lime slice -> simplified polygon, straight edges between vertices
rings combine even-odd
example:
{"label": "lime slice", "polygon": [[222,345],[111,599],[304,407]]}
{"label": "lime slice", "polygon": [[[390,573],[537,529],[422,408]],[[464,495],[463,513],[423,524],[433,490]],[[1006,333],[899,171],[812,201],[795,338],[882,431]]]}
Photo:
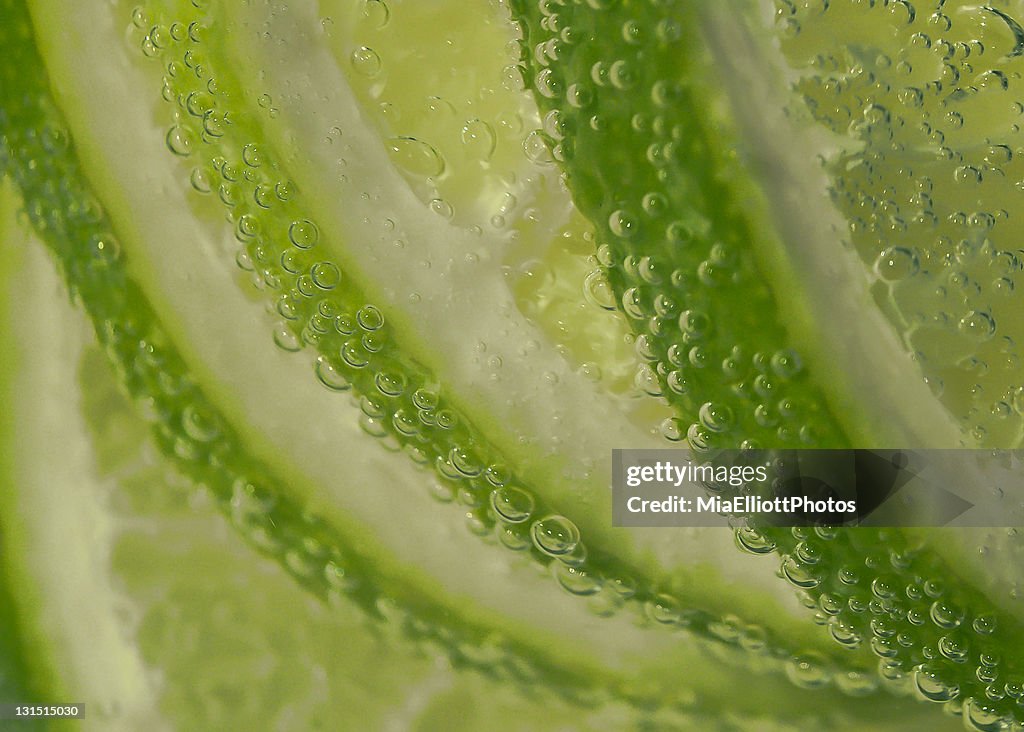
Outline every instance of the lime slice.
{"label": "lime slice", "polygon": [[[612,529],[608,520],[607,461],[613,447],[750,445],[943,444],[986,436],[930,391],[886,317],[910,306],[877,303],[853,253],[793,255],[809,232],[819,235],[843,216],[819,196],[801,211],[758,175],[800,160],[786,139],[768,136],[759,169],[726,153],[761,131],[738,100],[746,65],[727,75],[730,48],[764,60],[765,110],[798,98],[780,85],[805,51],[835,40],[794,9],[804,39],[778,53],[753,4],[511,3],[523,44],[505,6],[413,8],[383,2],[78,4],[5,2],[12,19],[0,32],[13,59],[0,85],[2,155],[32,221],[91,320],[101,348],[151,426],[159,453],[113,482],[153,487],[166,459],[260,551],[314,597],[344,603],[439,650],[453,664],[496,676],[502,694],[541,689],[568,704],[611,704],[617,720],[665,707],[685,716],[665,723],[770,724],[810,727],[913,725],[924,710],[887,692],[918,692],[982,728],[1014,718],[1015,658],[996,656],[1020,640],[1016,616],[938,535],[891,532],[775,532],[762,537],[799,595],[774,578],[776,560],[735,556],[731,532]],[[109,531],[126,517],[58,499],[65,479],[26,481],[21,476],[85,473],[75,455],[95,451],[100,468],[117,431],[100,415],[124,413],[95,388],[91,367],[80,385],[85,424],[69,424],[67,460],[42,461],[45,431],[11,433],[8,507],[13,522],[7,555],[35,659],[37,692],[80,691],[112,721],[187,716],[189,658],[146,656],[181,647],[166,630],[178,617],[157,588],[177,585],[170,549],[214,529],[175,529],[184,499],[155,502],[156,546],[112,550]],[[54,543],[64,535],[82,544],[80,579],[94,576],[94,635],[71,620]],[[235,610],[274,637],[314,625],[298,649],[323,648],[319,619],[280,619],[283,601]],[[179,598],[214,606],[203,631],[233,647],[213,594],[186,581]],[[142,616],[138,635],[120,633],[112,584],[122,582]],[[110,685],[84,673],[84,653],[109,646]],[[394,707],[410,687],[382,682],[373,709]],[[21,396],[38,390],[42,367],[16,371]],[[216,669],[200,699],[231,697]],[[398,650],[379,678],[418,667]],[[7,300],[24,328],[26,298],[12,285]],[[850,27],[880,33],[896,22],[889,14]],[[85,531],[74,519],[91,511],[106,533]],[[140,669],[147,666],[181,679],[163,687]],[[834,323],[822,323],[823,304],[839,291]],[[211,723],[227,720],[227,701],[210,706]],[[20,400],[13,413],[34,426],[32,406]],[[437,726],[454,712],[439,708],[422,718]],[[835,186],[857,168],[831,167]],[[244,570],[217,565],[223,584]],[[199,543],[195,562],[221,554]],[[51,342],[71,346],[76,336],[57,332]],[[633,377],[628,349],[645,362]]]}

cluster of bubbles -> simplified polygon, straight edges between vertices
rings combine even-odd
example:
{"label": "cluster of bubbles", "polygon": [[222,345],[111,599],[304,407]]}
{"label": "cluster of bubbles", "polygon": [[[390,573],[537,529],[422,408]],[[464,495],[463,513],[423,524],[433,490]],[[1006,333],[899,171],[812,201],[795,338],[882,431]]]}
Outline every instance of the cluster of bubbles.
{"label": "cluster of bubbles", "polygon": [[758,235],[729,179],[742,174],[729,162],[710,124],[692,112],[703,104],[690,82],[702,69],[686,67],[687,17],[679,8],[651,3],[625,9],[613,4],[524,3],[525,31],[520,72],[534,88],[545,119],[544,134],[556,160],[561,161],[578,206],[597,227],[597,257],[601,267],[588,278],[585,289],[598,302],[619,308],[630,321],[640,365],[635,385],[645,393],[666,399],[678,412],[659,427],[667,441],[685,441],[697,451],[729,446],[838,444],[839,432],[779,321],[779,309],[750,251],[750,241]]}
{"label": "cluster of bubbles", "polygon": [[813,9],[782,0],[776,3],[778,17],[788,36],[782,47],[791,63],[803,71],[797,87],[814,119],[849,141],[846,151],[828,162],[833,201],[849,223],[848,239],[875,277],[873,293],[917,360],[929,385],[963,426],[967,442],[1002,447],[1016,447],[1024,436],[1024,414],[1018,409],[1017,396],[1024,391],[1019,346],[1024,335],[1024,321],[1017,314],[1015,290],[1024,267],[1022,246],[1014,218],[1024,201],[1024,140],[1019,132],[1024,113],[1021,79],[1024,32],[1009,2],[955,9],[942,2],[865,3],[839,2]]}
{"label": "cluster of bubbles", "polygon": [[[420,464],[432,467],[437,477],[430,490],[435,499],[461,507],[468,530],[509,550],[526,553],[545,566],[562,589],[587,599],[589,608],[600,617],[630,611],[641,623],[673,629],[686,628],[698,635],[782,661],[790,655],[773,643],[761,627],[687,606],[684,596],[653,590],[609,555],[591,556],[574,521],[546,507],[505,465],[499,454],[451,404],[428,371],[404,356],[381,309],[369,301],[345,272],[327,257],[325,235],[303,209],[294,185],[282,174],[245,110],[233,107],[223,88],[234,88],[235,82],[226,75],[215,75],[208,63],[194,63],[189,72],[165,76],[165,99],[174,106],[175,121],[168,138],[188,137],[196,142],[171,153],[198,160],[190,178],[198,194],[216,195],[224,206],[239,243],[237,263],[270,300],[278,320],[273,335],[276,344],[285,351],[315,350],[314,373],[329,393],[350,393],[358,405],[361,429]],[[327,577],[343,577],[352,560],[326,527],[308,516],[297,517],[294,531],[282,531],[280,489],[261,481],[255,468],[236,478],[224,505],[251,541],[282,560],[292,573],[315,588]],[[202,43],[186,33],[178,39],[164,27],[187,27],[208,22],[201,18],[148,28],[146,38],[171,38],[149,55],[169,69],[187,56],[194,62],[203,57]],[[795,355],[779,353],[766,362],[777,374],[795,373]],[[706,423],[718,427],[729,420],[726,409],[702,409]],[[231,120],[209,134],[208,119]]]}
{"label": "cluster of bubbles", "polygon": [[[330,44],[358,100],[383,139],[394,167],[404,175],[414,193],[444,217],[465,228],[504,230],[510,224],[508,215],[535,173],[523,159],[523,139],[532,123],[529,99],[520,85],[509,84],[502,71],[510,56],[492,51],[507,44],[507,27],[496,8],[491,5],[438,7],[412,6],[393,9],[381,0],[351,4],[346,20],[338,23]],[[473,69],[472,75],[451,73],[455,69]],[[424,27],[441,27],[445,31],[424,33]]]}
{"label": "cluster of bubbles", "polygon": [[[982,610],[948,580],[948,573],[939,563],[896,530],[863,531],[856,534],[826,527],[800,527],[787,530],[760,530],[746,528],[736,531],[737,542],[742,550],[759,555],[776,550],[786,532],[789,541],[781,563],[781,575],[793,585],[818,624],[826,627],[837,643],[852,649],[866,647],[877,657],[880,679],[895,690],[913,693],[928,701],[947,703],[951,712],[962,714],[972,730],[1005,730],[1005,720],[1021,713],[1015,709],[1024,706],[1024,672],[1003,660],[1001,643],[996,634],[1000,623],[999,614],[989,609]],[[843,539],[853,539],[844,547]]]}

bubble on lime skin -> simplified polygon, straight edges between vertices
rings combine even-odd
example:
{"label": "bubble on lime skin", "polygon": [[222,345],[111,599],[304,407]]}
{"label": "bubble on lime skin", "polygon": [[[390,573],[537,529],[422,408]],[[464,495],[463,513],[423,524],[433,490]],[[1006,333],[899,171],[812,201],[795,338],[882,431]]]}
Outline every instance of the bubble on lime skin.
{"label": "bubble on lime skin", "polygon": [[830,677],[825,662],[818,654],[809,653],[792,657],[787,660],[785,668],[787,677],[797,686],[804,689],[819,689],[829,685]]}
{"label": "bubble on lime skin", "polygon": [[531,527],[531,534],[535,547],[548,556],[558,557],[570,554],[575,550],[580,540],[579,530],[573,522],[563,516],[552,515],[535,522]]}
{"label": "bubble on lime skin", "polygon": [[521,552],[529,549],[532,544],[527,531],[523,531],[521,527],[499,521],[495,523],[493,530],[494,534],[498,541],[504,548],[517,552]]}
{"label": "bubble on lime skin", "polygon": [[651,600],[647,601],[644,606],[645,611],[648,617],[658,623],[668,625],[676,624],[680,621],[681,615],[679,603],[677,599],[667,594],[659,594]]}
{"label": "bubble on lime skin", "polygon": [[604,310],[615,311],[615,293],[603,269],[594,269],[584,278],[583,291],[586,301]]}
{"label": "bubble on lime skin", "polygon": [[331,361],[320,355],[315,364],[315,373],[318,380],[323,386],[332,391],[340,392],[351,389],[351,384],[341,371]]}
{"label": "bubble on lime skin", "polygon": [[491,506],[501,521],[514,524],[526,521],[532,515],[535,505],[532,495],[517,486],[503,486],[492,491],[490,495]]}
{"label": "bubble on lime skin", "polygon": [[474,157],[485,162],[491,158],[496,146],[496,138],[494,130],[489,123],[479,119],[475,119],[466,123],[461,130],[461,139],[468,152]]}
{"label": "bubble on lime skin", "polygon": [[523,148],[527,158],[532,162],[538,165],[547,166],[554,164],[555,160],[552,153],[553,143],[545,133],[539,130],[535,130],[525,137],[523,144]]}
{"label": "bubble on lime skin", "polygon": [[960,692],[959,687],[955,684],[948,683],[942,679],[943,674],[935,667],[927,664],[923,664],[916,667],[913,671],[913,678],[916,690],[920,696],[926,700],[936,702],[946,702],[956,698]]}
{"label": "bubble on lime skin", "polygon": [[274,331],[273,338],[276,345],[283,350],[290,352],[295,352],[301,350],[302,344],[298,337],[287,325],[280,325]]}
{"label": "bubble on lime skin", "polygon": [[378,29],[384,28],[389,22],[391,15],[390,6],[383,0],[362,0],[361,5],[361,18],[372,27]]}
{"label": "bubble on lime skin", "polygon": [[966,314],[960,319],[959,326],[960,332],[977,341],[982,341],[990,339],[995,333],[996,329],[996,324],[990,313],[974,310]]}
{"label": "bubble on lime skin", "polygon": [[379,392],[384,395],[390,397],[397,397],[403,394],[407,385],[407,379],[403,373],[396,371],[381,371],[376,374],[375,379],[375,384]]}
{"label": "bubble on lime skin", "polygon": [[562,562],[552,562],[550,571],[560,586],[571,594],[579,596],[588,596],[596,594],[601,588],[601,583],[599,579],[589,572],[581,568],[567,565]]}
{"label": "bubble on lime skin", "polygon": [[901,280],[913,275],[919,270],[920,265],[917,253],[905,247],[889,247],[882,251],[875,263],[875,271],[882,279],[890,282]]}
{"label": "bubble on lime skin", "polygon": [[357,313],[357,321],[360,327],[368,331],[375,331],[381,328],[384,323],[383,315],[377,307],[371,304],[367,304],[360,308]]}
{"label": "bubble on lime skin", "polygon": [[189,128],[179,125],[174,125],[168,131],[166,137],[166,144],[169,150],[176,155],[184,157],[191,155],[193,151],[194,143],[193,134]]}
{"label": "bubble on lime skin", "polygon": [[985,701],[972,696],[964,701],[964,725],[966,729],[975,732],[1003,732],[1008,728],[1004,721],[1003,717],[995,708]]}
{"label": "bubble on lime skin", "polygon": [[341,279],[341,274],[339,268],[331,262],[318,262],[311,270],[311,276],[315,285],[324,290],[331,290],[338,286]]}
{"label": "bubble on lime skin", "polygon": [[943,629],[954,629],[960,626],[963,619],[963,612],[958,608],[942,600],[936,600],[930,607],[929,614],[932,621],[939,627]]}
{"label": "bubble on lime skin", "polygon": [[245,165],[255,168],[262,166],[264,161],[264,156],[259,146],[253,143],[248,143],[243,147],[242,154],[242,158]]}
{"label": "bubble on lime skin", "polygon": [[372,48],[366,46],[362,46],[352,51],[350,58],[350,62],[354,70],[358,73],[366,77],[373,77],[379,74],[382,68],[382,62],[379,56]]}
{"label": "bubble on lime skin", "polygon": [[630,238],[636,234],[638,228],[637,223],[633,216],[627,212],[621,209],[613,212],[610,216],[608,221],[608,225],[612,232],[618,236],[624,238]]}
{"label": "bubble on lime skin", "polygon": [[732,411],[727,405],[708,402],[701,406],[699,413],[699,417],[703,426],[714,432],[724,432],[728,430],[733,426],[734,418]]}
{"label": "bubble on lime skin", "polygon": [[454,214],[453,208],[446,200],[437,198],[430,201],[430,207],[431,211],[445,219],[451,219]]}
{"label": "bubble on lime skin", "polygon": [[221,429],[215,417],[210,413],[194,404],[189,404],[182,413],[182,425],[185,432],[191,439],[204,443],[211,442],[221,434]]}
{"label": "bubble on lime skin", "polygon": [[349,366],[356,369],[364,368],[370,362],[366,354],[360,343],[352,338],[343,343],[340,349],[340,356],[343,362]]}
{"label": "bubble on lime skin", "polygon": [[439,176],[445,171],[445,164],[444,160],[435,148],[423,141],[413,137],[400,136],[391,138],[387,142],[387,149],[391,158],[395,165],[409,173],[418,177],[431,178]]}
{"label": "bubble on lime skin", "polygon": [[307,249],[312,247],[318,242],[319,236],[319,231],[316,225],[311,221],[307,219],[292,222],[289,228],[289,239],[295,246],[301,249]]}
{"label": "bubble on lime skin", "polygon": [[735,535],[737,546],[744,551],[754,554],[767,554],[773,552],[776,547],[775,542],[771,540],[751,527],[742,527],[735,530]]}
{"label": "bubble on lime skin", "polygon": [[213,174],[206,166],[198,166],[192,169],[190,176],[190,183],[193,189],[200,193],[207,194],[211,192],[213,188]]}

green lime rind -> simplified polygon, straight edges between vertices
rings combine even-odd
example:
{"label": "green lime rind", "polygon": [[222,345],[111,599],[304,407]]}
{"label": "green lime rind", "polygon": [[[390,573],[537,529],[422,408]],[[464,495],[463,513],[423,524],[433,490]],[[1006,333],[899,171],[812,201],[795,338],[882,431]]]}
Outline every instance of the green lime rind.
{"label": "green lime rind", "polygon": [[524,25],[523,71],[545,116],[544,133],[567,175],[577,206],[595,224],[599,258],[637,335],[637,353],[645,364],[638,376],[651,394],[669,399],[681,413],[661,427],[668,440],[687,441],[694,450],[738,446],[825,446],[846,444],[842,427],[778,317],[778,301],[752,252],[751,243],[761,235],[747,214],[743,172],[732,151],[721,144],[713,113],[722,106],[705,86],[707,70],[694,27],[699,14],[684,3],[620,4],[595,2],[589,4],[513,3],[513,10]]}
{"label": "green lime rind", "polygon": [[[524,33],[522,70],[544,112],[553,153],[561,162],[577,205],[597,226],[600,258],[641,343],[642,378],[678,409],[680,421],[664,425],[667,432],[697,448],[746,444],[835,446],[858,441],[826,407],[828,390],[805,375],[781,320],[775,295],[764,285],[750,241],[765,236],[747,216],[742,194],[751,184],[721,141],[730,133],[717,122],[724,103],[707,78],[698,4],[588,1],[584,3],[512,3]],[[945,705],[980,730],[1021,717],[1022,664],[1007,651],[1021,646],[1021,627],[1013,615],[999,610],[965,578],[951,571],[924,542],[894,530],[797,530],[765,530],[763,538],[782,555],[782,574],[800,590],[807,605],[840,644],[874,650],[882,677]]]}
{"label": "green lime rind", "polygon": [[[393,578],[402,574],[371,541],[361,537],[353,541],[333,523],[329,526],[292,501],[271,467],[248,455],[227,419],[221,417],[195,383],[142,292],[125,271],[125,262],[112,226],[86,184],[67,130],[49,95],[48,83],[32,41],[31,25],[22,5],[5,1],[4,41],[16,65],[4,66],[3,157],[25,198],[25,212],[57,259],[70,291],[91,315],[99,341],[130,395],[144,403],[153,423],[153,437],[163,453],[190,479],[206,486],[249,543],[278,562],[314,595],[327,598],[345,596],[376,619],[384,617],[409,635],[444,649],[457,664],[474,667],[499,678],[541,685],[568,698],[595,703],[594,694],[610,694],[641,704],[671,703],[714,715],[718,706],[713,694],[692,701],[670,680],[680,669],[667,667],[642,678],[604,674],[577,653],[555,659],[561,647],[536,648],[541,639],[515,640],[501,630],[495,638],[495,624],[472,619],[472,608],[436,602],[434,596]],[[727,622],[707,637],[725,636],[725,642],[712,643],[707,652],[721,662],[701,676],[711,682],[737,659],[744,666],[759,660],[735,635],[735,628]],[[801,719],[825,697],[806,698],[802,695],[792,699],[795,718]],[[844,715],[851,707],[839,697],[825,704],[828,715]],[[784,681],[767,678],[757,686],[768,697]],[[758,704],[754,694],[739,703]]]}

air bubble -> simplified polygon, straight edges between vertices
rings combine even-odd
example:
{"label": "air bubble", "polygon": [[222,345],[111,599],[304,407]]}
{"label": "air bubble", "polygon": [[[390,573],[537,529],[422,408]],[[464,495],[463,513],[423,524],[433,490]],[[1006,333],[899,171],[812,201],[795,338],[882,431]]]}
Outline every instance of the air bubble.
{"label": "air bubble", "polygon": [[491,505],[497,515],[502,521],[513,524],[525,522],[531,515],[534,509],[534,499],[529,493],[517,487],[510,486],[496,488],[490,495]]}
{"label": "air bubble", "polygon": [[784,379],[791,379],[799,374],[803,368],[803,363],[798,353],[790,349],[785,349],[777,352],[772,355],[770,363],[772,369],[777,376]]}
{"label": "air bubble", "polygon": [[429,205],[432,212],[446,219],[451,219],[454,213],[452,206],[446,201],[440,198],[431,200]]}
{"label": "air bubble", "polygon": [[264,161],[264,157],[259,147],[253,143],[249,143],[244,146],[242,152],[242,158],[245,165],[254,168],[261,167]]}
{"label": "air bubble", "polygon": [[669,417],[662,421],[659,429],[662,436],[666,439],[673,442],[679,442],[686,438],[687,430],[687,426],[685,421],[677,417]]}
{"label": "air bubble", "polygon": [[388,397],[397,397],[404,393],[406,386],[406,377],[400,372],[387,372],[383,371],[376,374],[375,379],[375,384],[379,392]]}
{"label": "air bubble", "polygon": [[280,325],[275,329],[273,337],[276,345],[283,350],[290,352],[295,352],[301,350],[302,346],[301,342],[294,332],[288,327],[284,325]]}
{"label": "air bubble", "polygon": [[388,24],[390,17],[390,11],[389,7],[384,0],[363,0],[361,9],[363,19],[370,25],[375,28],[382,28]]}
{"label": "air bubble", "polygon": [[652,600],[647,601],[644,606],[647,614],[651,619],[658,623],[668,625],[676,624],[680,621],[681,617],[678,601],[672,596],[665,594],[659,594]]}
{"label": "air bubble", "polygon": [[772,552],[776,549],[776,544],[765,536],[761,534],[754,529],[749,527],[741,527],[735,531],[735,536],[738,546],[743,550],[755,554],[767,554]]}
{"label": "air bubble", "polygon": [[994,334],[996,330],[996,325],[994,320],[990,314],[976,310],[968,313],[961,318],[959,322],[959,328],[960,332],[976,341],[984,341],[990,339]]}
{"label": "air bubble", "polygon": [[723,404],[716,404],[711,402],[707,402],[700,407],[699,414],[699,418],[703,426],[707,429],[713,432],[724,432],[730,429],[734,421],[733,414],[730,408]]}
{"label": "air bubble", "polygon": [[189,404],[183,411],[181,420],[184,431],[190,438],[198,442],[205,443],[211,442],[220,435],[221,431],[215,417],[193,404]]}
{"label": "air bubble", "polygon": [[493,128],[486,122],[479,119],[473,119],[462,128],[461,139],[467,150],[473,157],[485,161],[490,159],[495,149],[496,139]]}
{"label": "air bubble", "polygon": [[687,343],[691,343],[704,339],[711,331],[712,321],[706,314],[701,311],[695,310],[687,310],[680,315],[679,322],[680,330],[686,338]]}
{"label": "air bubble", "polygon": [[293,221],[289,228],[289,239],[295,246],[301,249],[307,249],[313,247],[318,242],[319,234],[317,226],[311,221],[307,219]]}
{"label": "air bubble", "polygon": [[348,380],[329,360],[322,356],[317,359],[315,366],[315,373],[318,380],[321,384],[330,390],[338,392],[345,391],[351,388],[351,384]]}
{"label": "air bubble", "polygon": [[358,341],[350,339],[341,346],[340,353],[341,359],[349,366],[356,369],[365,367],[369,362]]}
{"label": "air bubble", "polygon": [[192,132],[186,127],[175,125],[168,130],[166,137],[166,144],[169,150],[176,155],[185,157],[190,155],[193,151],[194,142]]}
{"label": "air bubble", "polygon": [[359,309],[357,313],[357,321],[360,327],[368,331],[375,331],[381,328],[384,323],[384,318],[378,308],[373,305],[368,304]]}
{"label": "air bubble", "polygon": [[932,605],[929,613],[932,620],[939,627],[945,629],[955,629],[960,625],[963,619],[963,613],[957,608],[942,601],[936,601]]}
{"label": "air bubble", "polygon": [[311,276],[313,281],[316,286],[324,290],[332,290],[340,283],[341,275],[339,268],[331,262],[319,262],[311,268]]}
{"label": "air bubble", "polygon": [[787,677],[797,686],[804,689],[817,689],[825,687],[829,681],[829,674],[822,659],[816,654],[807,654],[793,657],[788,660],[785,667]]}
{"label": "air bubble", "polygon": [[988,706],[978,699],[971,697],[964,702],[964,727],[975,732],[1004,732],[1007,728],[1000,714],[995,709]]}
{"label": "air bubble", "polygon": [[958,685],[945,682],[941,677],[939,668],[927,665],[920,665],[913,670],[913,679],[918,692],[925,700],[936,702],[946,702],[956,698],[960,694]]}
{"label": "air bubble", "polygon": [[555,515],[546,517],[534,523],[531,528],[531,533],[534,544],[542,552],[554,557],[564,556],[572,553],[579,543],[580,538],[578,529],[570,520],[562,516]]}
{"label": "air bubble", "polygon": [[957,663],[962,663],[967,659],[969,651],[967,643],[961,638],[952,634],[944,636],[939,639],[938,646],[939,650],[943,657]]}
{"label": "air bubble", "polygon": [[416,138],[403,136],[388,139],[388,149],[391,159],[396,165],[412,175],[428,178],[440,176],[445,170],[444,160],[432,146]]}
{"label": "air bubble", "polygon": [[595,269],[588,274],[584,280],[583,287],[583,293],[587,302],[605,310],[615,311],[615,295],[604,271],[600,269]]}
{"label": "air bubble", "polygon": [[627,90],[633,87],[637,82],[636,74],[631,64],[625,60],[620,59],[612,64],[609,73],[609,78],[613,86],[621,90]]}
{"label": "air bubble", "polygon": [[917,254],[912,250],[902,247],[889,247],[881,252],[875,262],[875,272],[884,280],[890,282],[901,280],[916,274],[919,269],[919,260]]}
{"label": "air bubble", "polygon": [[982,180],[982,174],[980,170],[973,166],[966,165],[957,167],[954,171],[954,178],[958,183],[967,184],[979,184]]}
{"label": "air bubble", "polygon": [[570,106],[579,109],[585,108],[591,104],[593,100],[593,94],[588,86],[581,84],[573,84],[568,87],[566,94],[566,98]]}
{"label": "air bubble", "polygon": [[207,194],[212,191],[213,183],[213,176],[207,168],[200,166],[193,169],[190,176],[190,183],[193,189],[200,193]]}
{"label": "air bubble", "polygon": [[540,165],[550,165],[554,163],[554,158],[552,154],[552,147],[546,135],[539,130],[535,130],[528,135],[524,140],[523,145],[524,151],[528,159],[534,163]]}
{"label": "air bubble", "polygon": [[568,565],[562,562],[552,562],[551,571],[559,585],[572,594],[579,596],[587,596],[597,594],[601,589],[601,582],[588,572],[578,567]]}
{"label": "air bubble", "polygon": [[380,57],[372,48],[365,46],[361,46],[352,52],[350,56],[350,62],[354,70],[361,75],[367,77],[374,77],[381,71],[382,65]]}

